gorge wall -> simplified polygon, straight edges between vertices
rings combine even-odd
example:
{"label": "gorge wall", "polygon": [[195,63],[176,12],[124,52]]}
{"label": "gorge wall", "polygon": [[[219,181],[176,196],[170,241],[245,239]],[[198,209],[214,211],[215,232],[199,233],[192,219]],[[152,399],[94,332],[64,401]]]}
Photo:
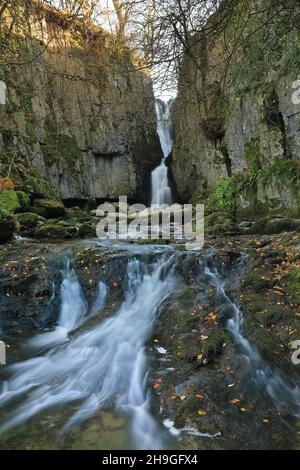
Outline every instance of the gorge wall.
{"label": "gorge wall", "polygon": [[[231,3],[236,5],[226,34],[216,31],[212,33],[209,24],[204,32],[195,37],[193,46],[185,55],[181,65],[178,96],[174,108],[175,140],[171,168],[180,198],[184,201],[192,200],[200,202],[212,193],[220,199],[237,197],[240,209],[263,212],[271,210],[299,213],[300,165],[300,102],[299,97],[300,79],[300,36],[299,31],[300,15],[299,2],[288,2],[293,8],[280,10],[263,28],[266,13],[252,16],[250,21],[245,20],[247,2],[240,1]],[[234,54],[237,33],[242,31],[241,48]],[[275,2],[268,1],[262,4],[270,8]],[[257,12],[261,1],[255,1]]]}
{"label": "gorge wall", "polygon": [[[124,194],[133,200],[146,201],[148,197],[148,180],[151,170],[160,162],[160,146],[156,131],[155,105],[151,77],[128,48],[117,43],[113,36],[80,20],[71,23],[61,14],[45,7],[37,6],[34,11],[23,10],[24,24],[21,29],[14,31],[14,39],[1,59],[0,78],[6,85],[6,105],[0,105],[0,175],[4,177],[9,174],[16,188],[38,196],[55,197],[66,200],[79,199],[115,199]],[[11,19],[7,18],[7,28]]]}

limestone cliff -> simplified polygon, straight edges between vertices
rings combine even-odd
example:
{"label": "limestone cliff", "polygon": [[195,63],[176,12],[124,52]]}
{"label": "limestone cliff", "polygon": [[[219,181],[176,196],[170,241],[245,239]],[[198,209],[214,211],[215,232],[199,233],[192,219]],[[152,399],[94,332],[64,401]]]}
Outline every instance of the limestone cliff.
{"label": "limestone cliff", "polygon": [[[226,34],[212,35],[209,30],[196,38],[191,52],[187,53],[182,61],[179,85],[179,92],[174,109],[174,122],[176,136],[171,167],[180,197],[184,200],[201,199],[201,195],[209,193],[221,182],[242,174],[247,185],[255,188],[253,197],[260,207],[282,207],[289,211],[297,212],[299,207],[300,112],[299,95],[300,82],[296,82],[300,77],[299,51],[300,47],[299,24],[299,3],[292,0],[267,24],[262,28],[264,17],[253,16],[252,20],[243,25],[246,3],[239,1]],[[243,47],[233,55],[234,39],[238,32],[248,38]],[[252,203],[244,193],[240,200],[245,208]],[[255,0],[257,11],[260,2]],[[270,6],[272,2],[263,3]]]}
{"label": "limestone cliff", "polygon": [[114,199],[124,194],[133,200],[146,200],[148,196],[148,177],[152,168],[160,162],[160,147],[156,132],[155,106],[151,79],[143,67],[138,67],[131,51],[117,43],[113,37],[99,28],[88,26],[79,20],[71,24],[59,13],[45,7],[37,7],[30,12],[22,30],[14,32],[15,36],[11,43],[13,52],[1,58],[0,78],[6,85],[6,105],[0,105],[0,175],[5,176],[9,170],[17,185],[33,192],[40,193],[50,192],[61,199]]}

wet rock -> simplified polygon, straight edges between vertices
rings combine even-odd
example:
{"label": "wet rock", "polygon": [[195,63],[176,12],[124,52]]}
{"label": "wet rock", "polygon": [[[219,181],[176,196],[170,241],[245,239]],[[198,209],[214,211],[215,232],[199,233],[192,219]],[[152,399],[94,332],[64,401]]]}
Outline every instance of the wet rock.
{"label": "wet rock", "polygon": [[64,217],[65,215],[65,208],[62,202],[58,200],[42,199],[36,199],[34,202],[34,207],[39,214],[47,219],[55,218],[60,217]]}
{"label": "wet rock", "polygon": [[74,226],[55,224],[47,224],[47,223],[40,226],[35,230],[34,234],[35,238],[48,239],[60,240],[69,239],[76,237],[78,233],[78,229]]}
{"label": "wet rock", "polygon": [[209,235],[217,235],[235,233],[239,233],[240,229],[239,228],[231,219],[222,217],[222,223],[216,223],[210,227],[206,229]]}
{"label": "wet rock", "polygon": [[28,236],[32,235],[37,226],[47,220],[35,213],[25,212],[27,213],[22,213],[16,214],[15,218],[16,218],[18,225],[18,232]]}
{"label": "wet rock", "polygon": [[78,235],[82,238],[95,238],[96,236],[96,226],[88,223],[84,223],[79,226]]}
{"label": "wet rock", "polygon": [[300,231],[300,219],[280,218],[274,219],[267,217],[255,221],[250,229],[246,229],[245,233],[252,234],[278,234],[284,232]]}
{"label": "wet rock", "polygon": [[6,242],[12,238],[16,227],[15,219],[11,216],[9,212],[5,210],[0,208],[0,243]]}

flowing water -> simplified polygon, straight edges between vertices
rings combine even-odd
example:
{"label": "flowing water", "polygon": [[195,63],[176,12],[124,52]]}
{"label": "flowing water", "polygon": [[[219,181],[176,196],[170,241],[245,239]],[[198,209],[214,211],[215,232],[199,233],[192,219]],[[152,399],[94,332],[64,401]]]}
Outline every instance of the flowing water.
{"label": "flowing water", "polygon": [[[199,432],[192,428],[176,429],[173,423],[153,407],[153,398],[148,385],[148,343],[162,308],[182,286],[177,264],[189,253],[175,251],[166,246],[144,246],[121,244],[114,244],[120,257],[126,247],[132,251],[128,259],[123,299],[118,305],[111,301],[111,291],[104,278],[97,283],[93,300],[87,300],[78,277],[69,259],[61,270],[60,301],[56,325],[53,329],[34,336],[25,343],[25,358],[13,363],[5,369],[0,398],[0,445],[4,438],[4,448],[40,448],[135,449],[192,448],[186,438],[191,435],[199,447],[204,438],[212,441],[219,439],[220,433]],[[296,417],[300,417],[300,391],[296,384],[284,377],[282,373],[265,361],[243,334],[243,314],[227,292],[231,280],[214,263],[214,255],[209,255],[210,264],[202,253],[193,253],[193,258],[199,261],[199,303],[208,284],[217,292],[220,306],[226,313],[226,327],[231,335],[237,350],[236,354],[243,357],[246,374],[245,390],[264,389],[278,410]],[[161,347],[156,350],[164,357],[168,356],[167,351]],[[239,265],[235,271],[238,278],[241,274]],[[54,293],[48,303],[53,301]]]}
{"label": "flowing water", "polygon": [[168,176],[168,168],[166,165],[165,161],[172,151],[173,143],[171,112],[173,101],[172,99],[168,101],[156,100],[157,128],[157,132],[159,136],[163,154],[163,158],[160,165],[153,170],[151,176],[151,193],[152,195],[151,204],[170,204],[172,201],[172,194]]}
{"label": "flowing water", "polygon": [[[157,262],[147,263],[134,259],[129,261],[127,270],[128,284],[125,300],[113,316],[87,331],[80,329],[88,315],[96,315],[103,307],[107,297],[107,286],[100,281],[98,295],[90,313],[78,280],[74,271],[68,265],[63,272],[63,281],[61,287],[61,303],[58,324],[54,331],[37,336],[27,344],[33,348],[48,351],[31,359],[15,364],[9,368],[10,378],[3,384],[3,391],[0,397],[0,406],[8,405],[11,400],[22,397],[22,404],[16,407],[7,421],[1,424],[0,431],[4,432],[23,423],[33,416],[48,408],[80,400],[81,404],[78,409],[63,426],[65,430],[86,420],[92,416],[100,409],[110,409],[114,408],[131,417],[131,435],[136,448],[157,449],[163,447],[156,423],[150,412],[150,398],[146,384],[146,362],[145,347],[160,305],[175,287],[176,279],[172,268],[174,256],[162,255]],[[75,336],[69,334],[77,329]]]}

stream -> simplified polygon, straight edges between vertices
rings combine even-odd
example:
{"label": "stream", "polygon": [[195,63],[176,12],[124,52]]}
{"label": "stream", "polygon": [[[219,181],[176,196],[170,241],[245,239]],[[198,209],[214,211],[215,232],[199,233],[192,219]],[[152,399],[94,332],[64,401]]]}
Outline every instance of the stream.
{"label": "stream", "polygon": [[[59,271],[61,278],[58,297],[56,320],[51,328],[40,328],[29,338],[15,344],[16,360],[1,370],[2,382],[0,400],[1,417],[0,424],[0,447],[38,448],[113,449],[137,449],[194,448],[201,445],[203,439],[213,447],[213,442],[219,439],[220,433],[199,432],[192,428],[178,429],[162,410],[154,406],[154,396],[148,385],[149,359],[154,354],[149,342],[158,319],[167,304],[184,286],[180,264],[183,260],[191,265],[199,289],[198,302],[204,302],[206,289],[213,289],[217,294],[225,318],[224,327],[229,331],[236,349],[235,355],[244,357],[244,382],[246,389],[257,390],[264,388],[270,399],[270,405],[294,417],[300,417],[300,389],[263,360],[252,344],[243,335],[243,314],[226,292],[227,285],[226,272],[219,271],[216,254],[210,250],[199,253],[175,250],[169,246],[119,244],[100,247],[105,250],[116,250],[117,257],[128,255],[123,261],[127,266],[123,281],[124,291],[123,299],[117,306],[113,300],[108,280],[104,277],[97,283],[92,301],[88,301],[75,270],[69,248],[60,247],[60,262]],[[237,279],[241,274],[241,265],[245,266],[245,259],[243,255],[232,271]],[[82,246],[76,242],[73,247],[75,254]],[[157,354],[164,355],[167,351],[160,347]],[[96,244],[90,240],[85,246]],[[198,264],[195,272],[194,259]],[[53,295],[47,302],[53,302]]]}

